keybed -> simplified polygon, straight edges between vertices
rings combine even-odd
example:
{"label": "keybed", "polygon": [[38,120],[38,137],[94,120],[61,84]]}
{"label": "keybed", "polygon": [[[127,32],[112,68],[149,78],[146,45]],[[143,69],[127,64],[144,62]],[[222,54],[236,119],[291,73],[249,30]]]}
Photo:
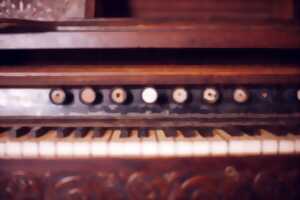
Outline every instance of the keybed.
{"label": "keybed", "polygon": [[79,158],[116,157],[137,157],[141,158],[162,157],[194,157],[239,156],[287,155],[300,154],[300,131],[295,129],[277,132],[267,128],[257,128],[254,135],[251,131],[248,132],[242,129],[230,128],[184,128],[180,129],[170,128],[166,129],[156,128],[124,128],[120,129],[95,127],[68,128],[28,127],[14,127],[10,128],[0,128],[0,157],[10,159],[39,158],[52,159],[68,158],[66,159]]}

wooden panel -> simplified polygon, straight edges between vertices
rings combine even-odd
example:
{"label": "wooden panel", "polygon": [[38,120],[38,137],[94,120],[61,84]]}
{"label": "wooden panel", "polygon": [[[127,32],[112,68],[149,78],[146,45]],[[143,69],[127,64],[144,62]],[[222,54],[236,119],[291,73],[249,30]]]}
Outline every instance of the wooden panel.
{"label": "wooden panel", "polygon": [[183,199],[226,199],[230,200],[239,199],[285,199],[290,200],[299,199],[299,183],[300,177],[299,166],[299,157],[285,156],[275,156],[273,157],[214,158],[206,159],[167,159],[108,159],[82,160],[67,160],[55,161],[40,160],[36,161],[30,160],[17,161],[9,160],[0,160],[1,165],[0,194],[1,199],[31,199],[35,200],[62,199],[120,199],[124,200],[149,199],[172,199],[176,200]]}
{"label": "wooden panel", "polygon": [[142,0],[102,0],[97,2],[97,16],[106,17],[123,17],[146,18],[220,18],[245,18],[268,19],[290,19],[294,18],[294,10],[296,1],[292,0],[254,0],[250,1],[242,0],[225,0],[221,1],[203,0],[166,0],[162,1],[154,0],[150,1]]}
{"label": "wooden panel", "polygon": [[236,65],[232,66],[212,65],[148,65],[140,66],[124,65],[120,66],[106,65],[97,66],[87,65],[75,66],[70,65],[42,66],[31,67],[17,67],[9,66],[0,68],[0,86],[6,87],[19,86],[17,87],[33,86],[37,86],[41,87],[45,86],[78,85],[127,85],[158,84],[163,85],[167,84],[171,85],[190,84],[204,85],[211,84],[294,84],[299,84],[300,69],[298,65]]}
{"label": "wooden panel", "polygon": [[[86,48],[300,48],[300,29],[298,24],[283,23],[244,21],[211,21],[207,20],[201,21],[171,21],[167,20],[153,21],[131,20],[98,20],[100,21],[80,22],[79,21],[64,23],[31,23],[30,26],[26,26],[26,22],[3,22],[0,37],[0,49],[53,49]],[[19,33],[11,33],[7,28]],[[33,31],[37,33],[29,35],[27,34]]]}

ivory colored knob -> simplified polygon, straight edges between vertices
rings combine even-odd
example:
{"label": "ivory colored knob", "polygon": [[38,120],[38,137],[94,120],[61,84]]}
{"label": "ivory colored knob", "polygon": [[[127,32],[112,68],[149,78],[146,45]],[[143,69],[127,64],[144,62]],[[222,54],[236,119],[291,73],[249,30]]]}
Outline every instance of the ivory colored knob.
{"label": "ivory colored knob", "polygon": [[236,90],[235,88],[233,95],[233,99],[238,103],[244,103],[248,101],[249,99],[249,94],[246,90],[241,88],[237,88]]}
{"label": "ivory colored knob", "polygon": [[142,99],[145,103],[152,104],[156,102],[158,98],[158,93],[156,89],[151,87],[148,87],[144,89],[142,93]]}
{"label": "ivory colored knob", "polygon": [[67,96],[66,92],[62,89],[54,89],[50,91],[50,99],[52,103],[58,105],[62,105],[66,102],[67,98]]}
{"label": "ivory colored knob", "polygon": [[87,87],[83,89],[82,89],[80,93],[80,99],[82,103],[89,105],[94,104],[97,98],[97,96],[96,92],[93,88]]}
{"label": "ivory colored knob", "polygon": [[121,88],[116,88],[112,90],[111,97],[112,101],[117,104],[122,104],[126,102],[128,95],[127,97],[127,93],[125,89]]}
{"label": "ivory colored knob", "polygon": [[186,89],[184,88],[177,88],[173,91],[172,95],[173,101],[179,104],[182,104],[186,102],[188,98],[188,93]]}
{"label": "ivory colored knob", "polygon": [[297,98],[299,102],[300,100],[300,88],[297,92]]}
{"label": "ivory colored knob", "polygon": [[206,102],[210,104],[214,104],[217,103],[218,99],[219,101],[220,96],[219,91],[214,88],[206,88],[203,93],[203,98]]}

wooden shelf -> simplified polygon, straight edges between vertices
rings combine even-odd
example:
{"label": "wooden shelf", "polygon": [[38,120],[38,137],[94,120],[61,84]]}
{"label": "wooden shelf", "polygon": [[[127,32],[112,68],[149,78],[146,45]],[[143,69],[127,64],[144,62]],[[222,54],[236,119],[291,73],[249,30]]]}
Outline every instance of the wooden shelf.
{"label": "wooden shelf", "polygon": [[261,21],[237,20],[239,21],[197,20],[150,20],[118,19],[108,20],[99,20],[74,21],[64,22],[42,22],[12,21],[10,29],[0,28],[0,49],[82,49],[133,48],[300,48],[300,28],[299,24],[286,21]]}

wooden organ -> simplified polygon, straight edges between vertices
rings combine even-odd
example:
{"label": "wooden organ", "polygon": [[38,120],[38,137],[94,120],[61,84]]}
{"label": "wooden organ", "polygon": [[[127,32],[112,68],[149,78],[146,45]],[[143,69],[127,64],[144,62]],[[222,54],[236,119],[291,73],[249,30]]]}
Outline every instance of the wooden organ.
{"label": "wooden organ", "polygon": [[0,189],[0,199],[131,199],[135,200],[150,199],[260,199],[290,199],[295,200],[300,198],[300,38],[299,13],[299,0],[228,0],[220,1],[194,0],[177,1],[111,0],[0,0]]}

